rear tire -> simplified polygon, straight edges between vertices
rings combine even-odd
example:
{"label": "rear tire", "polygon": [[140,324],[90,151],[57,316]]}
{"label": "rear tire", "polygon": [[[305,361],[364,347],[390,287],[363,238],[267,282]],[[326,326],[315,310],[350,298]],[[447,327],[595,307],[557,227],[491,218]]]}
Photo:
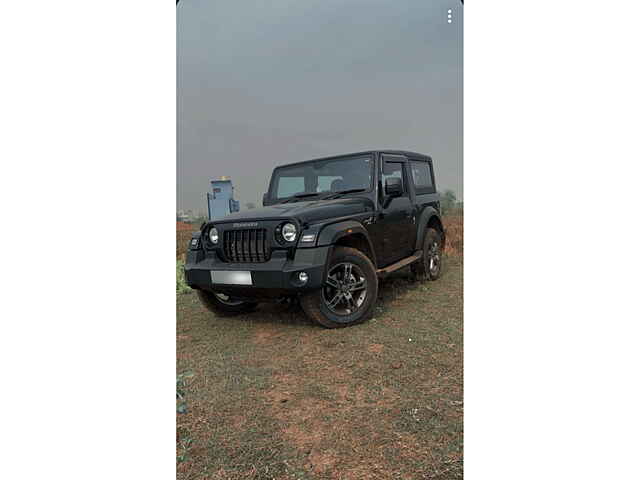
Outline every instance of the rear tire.
{"label": "rear tire", "polygon": [[223,294],[200,290],[197,290],[197,294],[201,303],[210,311],[220,316],[232,316],[250,312],[256,309],[257,303],[237,300]]}
{"label": "rear tire", "polygon": [[440,277],[442,270],[443,253],[442,248],[443,244],[442,235],[438,230],[431,228],[427,228],[424,239],[423,248],[423,255],[421,259],[411,265],[411,270],[418,279],[435,281]]}
{"label": "rear tire", "polygon": [[370,317],[376,304],[378,289],[378,281],[375,267],[369,258],[359,250],[346,247],[336,247],[327,269],[327,278],[321,289],[302,296],[300,301],[303,311],[314,321],[327,328],[341,328],[361,323]]}

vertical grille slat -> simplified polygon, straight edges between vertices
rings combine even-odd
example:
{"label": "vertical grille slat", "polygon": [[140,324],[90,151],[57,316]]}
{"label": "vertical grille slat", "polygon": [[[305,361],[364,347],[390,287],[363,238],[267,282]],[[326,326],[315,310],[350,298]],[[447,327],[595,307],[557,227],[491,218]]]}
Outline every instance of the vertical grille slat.
{"label": "vertical grille slat", "polygon": [[246,233],[247,237],[246,241],[247,253],[247,258],[249,262],[252,262],[251,243],[251,230],[247,230]]}
{"label": "vertical grille slat", "polygon": [[242,230],[229,230],[224,232],[224,243],[223,250],[226,261],[236,263],[250,263],[248,262],[262,263],[268,261],[271,253],[268,246],[266,229],[246,229]]}
{"label": "vertical grille slat", "polygon": [[263,230],[263,236],[262,234],[263,240],[262,244],[263,248],[263,251],[265,256],[265,260],[263,261],[267,261],[269,259],[270,255],[270,250],[268,249],[266,236],[266,232],[267,231]]}
{"label": "vertical grille slat", "polygon": [[249,245],[250,239],[250,230],[246,230],[244,233],[245,237],[244,236],[245,255],[246,261],[251,262],[251,256],[249,247],[251,246]]}
{"label": "vertical grille slat", "polygon": [[231,251],[232,253],[232,258],[234,258],[238,256],[237,247],[237,233],[238,232],[234,231],[231,233],[233,234]]}
{"label": "vertical grille slat", "polygon": [[246,241],[245,239],[246,245],[246,257],[249,262],[253,261],[252,260],[251,251],[251,243],[250,245],[251,239],[251,230],[247,230],[246,233]]}
{"label": "vertical grille slat", "polygon": [[257,229],[256,234],[256,248],[257,260],[258,262],[262,261],[261,257],[260,256],[260,247],[262,243],[262,231]]}
{"label": "vertical grille slat", "polygon": [[[257,249],[255,249],[255,237],[256,233],[255,230],[250,230],[249,233],[249,246],[250,260],[253,262],[257,261]],[[255,251],[256,255],[254,257],[254,253]]]}
{"label": "vertical grille slat", "polygon": [[240,242],[241,248],[242,261],[246,262],[247,261],[246,252],[246,242],[245,237],[246,231],[242,229],[241,234],[241,238]]}

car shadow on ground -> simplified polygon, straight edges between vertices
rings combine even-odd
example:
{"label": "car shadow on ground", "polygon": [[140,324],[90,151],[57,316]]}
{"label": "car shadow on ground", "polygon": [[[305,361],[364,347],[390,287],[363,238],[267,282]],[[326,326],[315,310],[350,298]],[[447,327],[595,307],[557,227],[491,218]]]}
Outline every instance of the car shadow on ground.
{"label": "car shadow on ground", "polygon": [[305,315],[298,302],[293,300],[289,302],[277,303],[260,303],[256,311],[249,314],[246,317],[256,324],[271,324],[297,326],[315,326],[316,324]]}

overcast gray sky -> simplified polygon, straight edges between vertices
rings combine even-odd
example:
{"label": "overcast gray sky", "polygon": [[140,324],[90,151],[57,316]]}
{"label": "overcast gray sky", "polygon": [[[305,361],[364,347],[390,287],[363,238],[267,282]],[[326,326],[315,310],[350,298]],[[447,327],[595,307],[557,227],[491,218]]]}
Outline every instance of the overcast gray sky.
{"label": "overcast gray sky", "polygon": [[[260,204],[272,169],[279,164],[356,151],[383,148],[412,150],[433,156],[438,187],[441,191],[450,187],[462,199],[462,6],[458,0],[374,0],[181,0],[177,9],[177,208],[206,211],[206,194],[210,180],[225,174],[233,179],[237,199],[243,204],[250,201]],[[447,23],[447,9],[452,9],[453,23]]]}

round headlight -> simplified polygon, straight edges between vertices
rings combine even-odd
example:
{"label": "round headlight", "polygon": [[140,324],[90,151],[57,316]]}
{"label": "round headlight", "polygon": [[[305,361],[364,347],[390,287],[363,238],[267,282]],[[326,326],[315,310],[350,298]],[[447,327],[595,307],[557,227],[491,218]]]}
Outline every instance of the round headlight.
{"label": "round headlight", "polygon": [[284,239],[288,242],[292,242],[296,239],[297,233],[297,229],[295,225],[291,223],[287,223],[283,225],[282,230],[282,235]]}
{"label": "round headlight", "polygon": [[210,229],[209,233],[209,237],[211,241],[213,244],[217,244],[219,239],[218,232],[216,228],[214,227]]}

